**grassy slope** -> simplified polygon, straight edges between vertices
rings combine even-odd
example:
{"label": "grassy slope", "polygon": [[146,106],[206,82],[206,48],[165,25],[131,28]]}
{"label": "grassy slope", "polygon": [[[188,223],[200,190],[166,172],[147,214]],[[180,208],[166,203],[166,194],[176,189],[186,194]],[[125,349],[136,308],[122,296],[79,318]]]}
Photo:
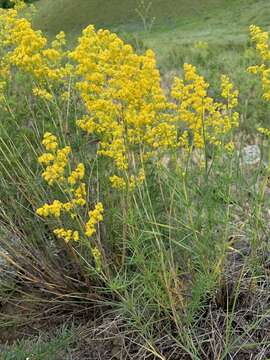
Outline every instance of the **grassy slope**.
{"label": "grassy slope", "polygon": [[213,44],[228,43],[241,44],[247,40],[248,32],[248,27],[252,22],[267,28],[270,23],[270,4],[269,0],[166,0],[152,0],[152,6],[151,17],[156,17],[154,29],[150,33],[146,33],[135,10],[138,3],[136,0],[56,0],[41,0],[38,4],[38,11],[34,21],[35,26],[52,36],[61,30],[65,31],[71,38],[75,38],[81,30],[89,24],[94,24],[98,27],[108,27],[120,33],[125,32],[135,34],[149,46],[154,49],[162,62],[168,52],[180,45],[193,43],[198,40],[208,41]]}
{"label": "grassy slope", "polygon": [[163,30],[144,36],[147,43],[159,53],[164,55],[165,51],[178,45],[194,43],[199,40],[207,41],[213,45],[226,45],[227,43],[240,44],[247,41],[248,35],[248,26],[253,23],[267,28],[270,22],[270,2],[266,0],[235,0],[232,4],[227,1],[223,1],[223,5],[217,9],[212,7],[207,14],[199,17],[195,16],[180,24],[174,28],[169,29],[164,28]]}
{"label": "grassy slope", "polygon": [[198,40],[214,41],[219,43],[229,39],[237,41],[246,37],[249,25],[253,23],[264,26],[268,25],[270,21],[270,3],[266,0],[235,0],[234,3],[223,2],[218,9],[211,7],[209,12],[200,16],[194,16],[178,24],[173,29],[165,28],[156,31],[156,33],[148,36],[154,45],[162,46],[165,40],[170,43],[190,43],[191,41]]}
{"label": "grassy slope", "polygon": [[[127,29],[130,25],[133,29],[138,21],[138,16],[135,9],[139,5],[136,0],[66,0],[41,0],[38,6],[39,10],[36,20],[36,24],[43,30],[53,33],[63,30],[67,32],[75,32],[80,30],[91,22],[99,27],[109,26],[110,27],[118,27],[122,25]],[[228,6],[234,0],[177,0],[152,0],[152,14],[156,19],[157,26],[164,24],[170,26],[182,19],[186,19],[194,16],[198,16],[203,13],[206,15],[209,9],[217,9],[221,7]]]}

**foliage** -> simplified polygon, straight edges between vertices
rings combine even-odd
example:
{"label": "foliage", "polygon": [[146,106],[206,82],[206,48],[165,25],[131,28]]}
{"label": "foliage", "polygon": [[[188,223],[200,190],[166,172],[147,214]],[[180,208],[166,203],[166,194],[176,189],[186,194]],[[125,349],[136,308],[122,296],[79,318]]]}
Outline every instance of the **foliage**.
{"label": "foliage", "polygon": [[[117,31],[122,30],[130,32],[140,32],[145,29],[150,30],[152,34],[156,28],[159,31],[165,27],[171,29],[179,24],[187,22],[195,16],[204,19],[208,16],[209,11],[219,12],[224,6],[224,0],[206,0],[202,2],[195,0],[183,0],[176,2],[173,0],[169,0],[165,3],[158,0],[122,0],[112,1],[108,3],[97,0],[75,0],[56,1],[52,0],[42,0],[37,3],[37,12],[34,18],[34,24],[37,29],[40,29],[52,36],[56,35],[60,30],[64,30],[68,35],[78,36],[82,30],[90,24],[94,24],[98,28],[109,28]],[[242,0],[234,1],[230,0],[225,2],[225,8],[229,8]],[[56,15],[61,13],[61,17]],[[150,31],[147,31],[148,36]]]}
{"label": "foliage", "polygon": [[[5,9],[12,8],[14,5],[14,1],[12,0],[0,0],[0,7]],[[38,0],[23,0],[27,3],[32,3]]]}

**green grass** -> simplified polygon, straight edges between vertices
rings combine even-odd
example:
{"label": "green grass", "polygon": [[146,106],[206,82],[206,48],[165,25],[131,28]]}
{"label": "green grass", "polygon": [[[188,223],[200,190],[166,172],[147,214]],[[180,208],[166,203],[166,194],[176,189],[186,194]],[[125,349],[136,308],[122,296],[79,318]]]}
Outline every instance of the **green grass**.
{"label": "green grass", "polygon": [[155,18],[154,27],[150,33],[145,32],[140,19],[136,11],[138,4],[135,0],[108,0],[104,1],[94,0],[61,0],[57,1],[51,0],[40,0],[37,6],[38,10],[34,20],[35,26],[52,36],[62,30],[73,38],[78,35],[83,28],[90,24],[94,24],[98,27],[107,27],[121,33],[126,32],[136,34],[145,41],[147,45],[155,50],[161,59],[171,49],[178,45],[193,43],[198,40],[203,40],[215,43],[234,42],[241,43],[246,40],[248,27],[252,22],[262,26],[268,26],[270,19],[270,3],[266,0],[181,0],[177,1],[173,0],[153,0],[149,18]]}
{"label": "green grass", "polygon": [[78,336],[80,333],[80,329],[62,327],[62,328],[45,333],[40,332],[39,336],[29,336],[28,339],[19,340],[14,343],[15,344],[2,346],[2,350],[0,350],[0,356],[2,360],[23,360],[27,359],[32,360],[51,360],[70,359],[69,354],[71,353],[76,337],[78,340]]}
{"label": "green grass", "polygon": [[[49,0],[41,0],[38,6],[38,13],[35,20],[37,27],[52,34],[56,33],[62,29],[68,33],[79,31],[89,24],[94,24],[99,27],[111,27],[115,28],[120,27],[127,29],[140,29],[139,18],[135,10],[138,6],[137,0],[107,0],[103,1],[95,0],[61,0],[57,1]],[[178,1],[170,0],[165,1],[161,0],[152,0],[152,6],[151,15],[156,18],[155,23],[157,28],[165,26],[170,27],[174,26],[179,23],[188,23],[190,18],[195,17],[207,16],[210,11],[218,10],[223,7],[228,7],[234,2],[230,0],[226,2],[223,0],[208,0],[204,1],[196,0],[189,1],[185,0]]]}
{"label": "green grass", "polygon": [[160,59],[164,59],[167,52],[176,47],[185,44],[192,44],[198,40],[206,41],[214,46],[230,44],[242,44],[246,42],[248,38],[248,29],[250,24],[254,23],[260,26],[268,26],[270,19],[270,2],[263,0],[256,1],[252,0],[228,2],[224,1],[220,3],[218,8],[210,7],[207,13],[203,13],[198,16],[179,18],[178,23],[174,26],[169,27],[165,25],[149,34],[144,35],[144,40],[148,46],[154,49],[157,53]]}

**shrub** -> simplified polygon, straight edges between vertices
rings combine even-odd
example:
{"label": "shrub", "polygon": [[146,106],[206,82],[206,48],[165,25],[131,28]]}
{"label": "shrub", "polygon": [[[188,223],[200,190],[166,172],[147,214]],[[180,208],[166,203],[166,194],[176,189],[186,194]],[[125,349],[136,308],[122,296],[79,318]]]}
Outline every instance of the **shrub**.
{"label": "shrub", "polygon": [[[114,34],[106,30],[96,31],[91,25],[84,30],[77,46],[70,52],[66,51],[64,34],[60,33],[50,45],[40,32],[33,30],[30,23],[18,15],[18,9],[1,12],[2,36],[2,107],[22,129],[22,119],[13,114],[8,92],[13,91],[18,77],[29,83],[29,89],[25,89],[26,103],[33,115],[33,140],[28,140],[29,136],[19,135],[19,142],[25,144],[23,149],[17,148],[16,141],[7,133],[3,134],[2,167],[6,204],[14,202],[12,187],[6,179],[12,177],[14,186],[17,181],[26,183],[22,187],[19,209],[15,218],[9,211],[5,214],[7,224],[13,222],[27,244],[37,243],[37,248],[45,246],[42,242],[46,238],[57,248],[62,248],[74,263],[85,282],[113,289],[118,297],[122,298],[129,287],[137,287],[137,271],[142,283],[155,280],[156,289],[147,288],[145,294],[147,302],[156,304],[158,311],[169,311],[172,307],[185,309],[182,285],[171,295],[183,265],[182,260],[188,261],[195,280],[197,264],[190,250],[201,239],[196,230],[198,225],[193,219],[197,210],[188,207],[196,194],[186,189],[189,158],[196,150],[203,155],[195,170],[202,174],[205,181],[210,176],[209,157],[220,154],[221,148],[230,154],[233,150],[233,129],[238,126],[238,114],[234,111],[238,94],[227,76],[221,76],[221,100],[217,102],[207,94],[209,85],[193,66],[186,64],[184,68],[184,79],[175,78],[170,97],[164,95],[154,53],[149,50],[139,55]],[[186,226],[178,226],[174,219],[182,215],[192,229],[189,245],[180,242],[187,237]],[[128,277],[128,283],[115,288],[116,279],[126,273]],[[167,171],[162,164],[167,157],[173,176],[167,179]],[[43,180],[38,176],[40,169],[33,161],[33,154],[44,167],[42,174]],[[20,164],[26,146],[28,158],[24,165]],[[40,224],[38,239],[32,230],[36,223]],[[184,204],[177,204],[177,199],[184,190]],[[177,193],[172,195],[166,187],[178,187]],[[42,156],[39,144],[41,140],[46,150]],[[184,251],[173,244],[179,241]],[[172,213],[166,206],[174,203]],[[7,234],[13,229],[5,224]],[[12,83],[8,82],[11,77],[16,80]],[[145,267],[144,261],[150,264],[149,268]],[[42,117],[48,112],[47,121]],[[184,214],[186,206],[189,215]],[[27,217],[22,209],[27,209]],[[119,289],[127,286],[125,291]]]}

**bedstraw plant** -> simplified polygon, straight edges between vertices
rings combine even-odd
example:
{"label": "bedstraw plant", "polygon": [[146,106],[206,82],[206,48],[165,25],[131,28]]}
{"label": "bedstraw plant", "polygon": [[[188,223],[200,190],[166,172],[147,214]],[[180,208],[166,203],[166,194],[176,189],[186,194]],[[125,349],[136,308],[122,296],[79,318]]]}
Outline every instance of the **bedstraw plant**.
{"label": "bedstraw plant", "polygon": [[[6,264],[5,279],[13,288],[10,297],[18,296],[33,312],[40,301],[47,307],[53,303],[57,309],[73,308],[80,314],[86,306],[105,305],[122,316],[129,325],[140,331],[150,351],[156,354],[150,340],[161,329],[185,350],[199,360],[200,352],[183,330],[191,331],[205,303],[214,296],[222,282],[227,255],[234,245],[232,240],[240,234],[233,221],[242,210],[245,202],[235,187],[246,175],[239,170],[239,145],[236,138],[240,117],[237,111],[239,92],[226,74],[220,74],[219,94],[213,93],[210,85],[192,64],[184,63],[182,76],[176,76],[166,93],[163,88],[154,52],[150,50],[140,54],[109,30],[97,30],[91,25],[86,28],[73,49],[67,49],[64,32],[59,33],[51,43],[41,32],[34,30],[29,19],[21,15],[23,4],[17,1],[15,8],[0,11],[0,40],[1,62],[0,67],[1,109],[3,116],[0,127],[0,192],[1,255]],[[251,35],[263,63],[250,68],[249,72],[260,73],[265,99],[269,100],[269,70],[266,63],[270,59],[266,33],[252,25]],[[6,319],[1,315],[1,321],[7,325],[15,320],[11,313]],[[18,109],[15,102],[20,95],[23,106]],[[21,317],[21,322],[29,322],[30,318],[26,315]],[[257,219],[263,215],[257,210]]]}

